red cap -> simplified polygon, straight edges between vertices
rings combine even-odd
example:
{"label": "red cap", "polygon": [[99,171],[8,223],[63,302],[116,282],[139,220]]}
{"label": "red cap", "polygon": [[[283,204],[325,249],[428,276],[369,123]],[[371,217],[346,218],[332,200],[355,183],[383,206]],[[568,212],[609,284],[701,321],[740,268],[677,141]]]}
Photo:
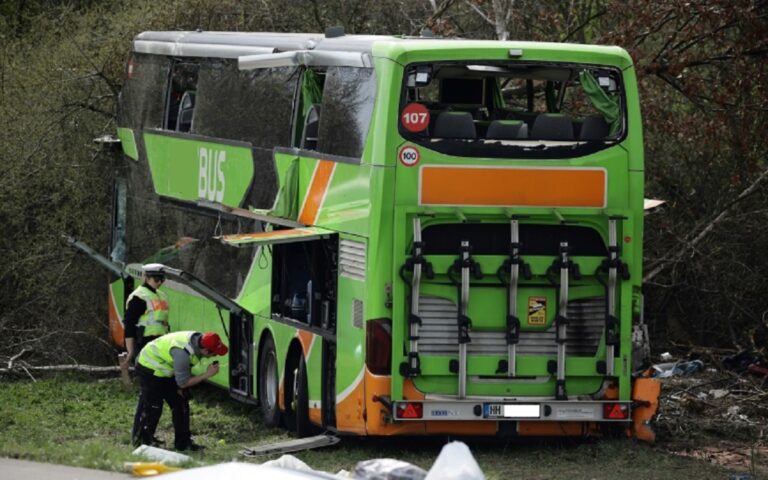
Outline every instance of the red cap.
{"label": "red cap", "polygon": [[216,355],[221,356],[227,354],[228,350],[227,346],[223,344],[220,338],[217,333],[211,332],[207,332],[202,334],[200,341],[200,347],[205,349],[211,352]]}

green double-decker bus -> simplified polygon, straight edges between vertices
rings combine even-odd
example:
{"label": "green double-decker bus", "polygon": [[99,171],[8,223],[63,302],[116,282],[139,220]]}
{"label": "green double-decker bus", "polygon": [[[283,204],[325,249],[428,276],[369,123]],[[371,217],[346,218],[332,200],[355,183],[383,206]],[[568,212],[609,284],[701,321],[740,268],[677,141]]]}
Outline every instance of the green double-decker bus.
{"label": "green double-decker bus", "polygon": [[120,102],[118,134],[124,154],[116,180],[111,260],[127,272],[110,287],[110,313],[115,341],[121,342],[120,322],[126,295],[137,274],[136,263],[165,263],[172,330],[214,330],[227,339],[231,354],[213,381],[241,400],[259,404],[267,425],[284,424],[303,437],[319,429],[363,435],[437,434],[588,435],[619,428],[651,440],[647,423],[656,408],[657,384],[649,379],[633,379],[633,338],[642,316],[643,140],[635,72],[629,55],[619,47],[386,36],[353,36],[334,30],[321,34],[186,32],[145,32],[135,38]]}

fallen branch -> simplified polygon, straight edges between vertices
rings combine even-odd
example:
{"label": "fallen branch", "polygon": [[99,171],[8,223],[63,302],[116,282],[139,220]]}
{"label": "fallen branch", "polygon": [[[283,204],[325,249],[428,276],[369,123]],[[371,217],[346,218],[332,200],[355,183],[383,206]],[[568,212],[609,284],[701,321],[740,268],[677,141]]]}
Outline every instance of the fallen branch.
{"label": "fallen branch", "polygon": [[21,357],[22,356],[29,351],[28,349],[24,348],[19,353],[15,355],[10,358],[7,364],[7,369],[12,369],[14,361]]}
{"label": "fallen branch", "polygon": [[74,371],[74,372],[95,373],[120,372],[122,367],[118,366],[103,366],[81,365],[73,364],[75,365],[52,365],[40,366],[18,365],[12,365],[11,368],[0,368],[0,374],[5,373],[18,373],[22,371],[51,372]]}

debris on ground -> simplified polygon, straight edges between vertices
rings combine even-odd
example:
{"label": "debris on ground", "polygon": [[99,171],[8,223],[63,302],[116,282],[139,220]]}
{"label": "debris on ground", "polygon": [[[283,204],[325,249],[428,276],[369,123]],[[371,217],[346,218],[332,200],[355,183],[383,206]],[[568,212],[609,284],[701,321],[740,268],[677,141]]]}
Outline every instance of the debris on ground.
{"label": "debris on ground", "polygon": [[469,448],[465,443],[458,441],[453,441],[444,446],[435,462],[427,474],[424,480],[485,480],[485,476],[476,461]]}
{"label": "debris on ground", "polygon": [[[748,352],[725,357],[718,362],[724,368],[720,369],[710,367],[700,360],[682,360],[663,363],[652,367],[652,374],[663,381],[659,412],[655,423],[657,432],[670,453],[705,460],[715,464],[735,469],[768,472],[768,386],[762,377],[754,374],[750,367],[765,368],[763,360],[755,355]],[[717,439],[713,446],[713,438]]]}
{"label": "debris on ground", "polygon": [[403,461],[389,458],[383,458],[358,462],[354,469],[354,475],[349,478],[373,480],[387,480],[391,479],[404,480],[422,480],[426,477],[427,472],[419,467]]}
{"label": "debris on ground", "polygon": [[[467,445],[462,442],[454,441],[445,445],[428,472],[408,462],[388,458],[367,460],[358,463],[352,472],[341,471],[336,474],[313,470],[310,466],[293,456],[286,454],[277,459],[266,462],[260,465],[233,462],[172,472],[173,469],[166,469],[169,473],[165,474],[162,464],[153,464],[158,467],[155,472],[148,468],[131,470],[136,476],[150,476],[163,474],[163,478],[182,480],[207,480],[211,478],[259,478],[282,479],[336,479],[379,480],[485,480],[485,476]],[[149,464],[130,464],[148,466]]]}
{"label": "debris on ground", "polygon": [[340,439],[334,435],[326,434],[322,434],[316,436],[290,440],[274,443],[256,446],[243,449],[240,453],[245,456],[252,457],[254,456],[291,453],[329,446],[339,443]]}
{"label": "debris on ground", "polygon": [[192,458],[186,455],[157,447],[145,445],[141,445],[133,451],[134,455],[140,456],[154,461],[172,465],[180,464],[192,461]]}
{"label": "debris on ground", "polygon": [[689,376],[704,370],[704,363],[700,360],[694,360],[692,361],[685,361],[671,362],[654,365],[653,364],[651,376],[657,378],[666,378],[676,376]]}

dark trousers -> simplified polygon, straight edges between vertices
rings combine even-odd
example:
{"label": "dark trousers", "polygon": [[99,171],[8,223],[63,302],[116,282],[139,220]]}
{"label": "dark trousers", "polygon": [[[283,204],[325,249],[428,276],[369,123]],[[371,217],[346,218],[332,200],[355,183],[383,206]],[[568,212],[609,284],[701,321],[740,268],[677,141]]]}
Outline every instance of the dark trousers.
{"label": "dark trousers", "polygon": [[137,408],[137,415],[134,420],[133,433],[133,445],[137,446],[142,444],[151,445],[162,413],[163,402],[167,402],[172,412],[172,420],[175,432],[175,447],[179,449],[187,447],[191,442],[189,400],[181,394],[174,378],[164,378],[153,376],[149,370],[139,366],[137,370],[141,384],[141,391]]}
{"label": "dark trousers", "polygon": [[[143,405],[145,401],[143,389],[139,396],[139,400],[135,411],[132,435],[133,442],[137,448],[140,444],[136,444],[138,437],[138,433],[137,429],[140,422],[140,416],[144,408]],[[145,345],[160,337],[156,336],[145,337],[141,334],[135,338],[135,346],[134,355],[130,362],[135,368],[137,365],[137,361],[139,354]],[[161,402],[160,415],[162,412],[162,404]],[[143,327],[139,328],[143,331]],[[152,443],[144,443],[149,445]]]}

